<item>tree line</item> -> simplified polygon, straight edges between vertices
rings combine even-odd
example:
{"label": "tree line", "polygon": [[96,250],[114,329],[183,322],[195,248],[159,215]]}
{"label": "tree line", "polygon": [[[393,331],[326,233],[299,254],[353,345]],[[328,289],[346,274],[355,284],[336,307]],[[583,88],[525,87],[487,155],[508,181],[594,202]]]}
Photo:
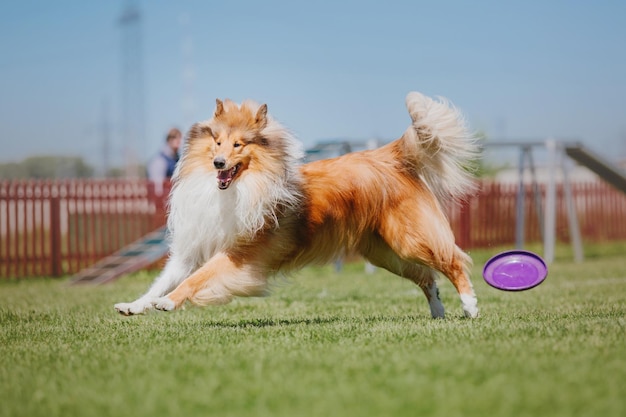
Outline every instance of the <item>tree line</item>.
{"label": "tree line", "polygon": [[[27,179],[52,179],[75,178],[91,178],[95,176],[96,172],[93,166],[86,162],[83,157],[73,156],[31,156],[19,162],[10,162],[0,163],[0,179],[8,180]],[[111,177],[121,177],[125,174],[121,168],[114,168],[102,176]]]}

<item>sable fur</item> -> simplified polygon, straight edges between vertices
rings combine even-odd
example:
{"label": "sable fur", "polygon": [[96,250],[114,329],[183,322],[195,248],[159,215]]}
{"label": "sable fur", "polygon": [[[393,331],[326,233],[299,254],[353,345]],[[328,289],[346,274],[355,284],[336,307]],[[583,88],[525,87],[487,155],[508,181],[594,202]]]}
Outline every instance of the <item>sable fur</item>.
{"label": "sable fur", "polygon": [[459,293],[465,316],[478,316],[477,302],[467,273],[472,260],[455,244],[454,237],[442,208],[472,189],[472,179],[466,168],[476,154],[476,146],[459,112],[444,100],[435,101],[418,93],[409,93],[406,103],[412,123],[399,139],[375,150],[351,153],[337,158],[301,164],[303,154],[300,145],[288,131],[267,113],[267,106],[246,100],[239,105],[229,100],[218,100],[213,118],[192,126],[173,180],[168,221],[171,238],[170,257],[163,271],[146,294],[134,302],[116,304],[115,309],[126,315],[142,313],[150,309],[171,310],[182,307],[186,301],[201,305],[226,303],[236,296],[264,296],[271,276],[299,269],[308,264],[330,262],[345,252],[357,252],[374,264],[416,283],[425,293],[433,317],[443,317],[444,313],[435,280],[436,270],[448,277]]}

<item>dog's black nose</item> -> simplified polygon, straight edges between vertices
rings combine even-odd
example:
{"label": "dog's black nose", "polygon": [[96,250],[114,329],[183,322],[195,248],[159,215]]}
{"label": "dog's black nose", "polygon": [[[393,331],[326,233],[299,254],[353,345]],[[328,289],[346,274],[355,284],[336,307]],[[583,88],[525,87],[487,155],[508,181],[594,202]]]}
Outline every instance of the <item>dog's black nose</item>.
{"label": "dog's black nose", "polygon": [[225,159],[222,157],[216,157],[213,162],[216,169],[222,169],[225,167],[226,163]]}

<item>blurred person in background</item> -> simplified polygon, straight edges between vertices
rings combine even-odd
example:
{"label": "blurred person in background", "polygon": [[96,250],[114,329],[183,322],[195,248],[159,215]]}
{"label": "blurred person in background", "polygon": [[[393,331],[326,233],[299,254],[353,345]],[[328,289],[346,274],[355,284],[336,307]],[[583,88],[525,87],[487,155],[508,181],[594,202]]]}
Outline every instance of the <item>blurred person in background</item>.
{"label": "blurred person in background", "polygon": [[147,169],[147,174],[150,181],[154,182],[156,195],[161,195],[163,191],[163,184],[166,179],[169,180],[172,176],[179,158],[179,152],[182,142],[182,134],[180,130],[176,128],[171,128],[166,137],[166,142],[157,154],[148,162]]}

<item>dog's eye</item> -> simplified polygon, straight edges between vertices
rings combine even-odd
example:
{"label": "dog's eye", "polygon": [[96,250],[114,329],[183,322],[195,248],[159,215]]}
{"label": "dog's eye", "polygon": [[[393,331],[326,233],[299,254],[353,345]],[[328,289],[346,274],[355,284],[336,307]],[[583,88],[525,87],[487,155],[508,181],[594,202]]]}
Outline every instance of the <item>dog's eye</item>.
{"label": "dog's eye", "polygon": [[217,146],[221,146],[221,142],[219,141],[216,142]]}
{"label": "dog's eye", "polygon": [[233,146],[236,148],[240,147],[241,145],[241,144],[236,142]]}

